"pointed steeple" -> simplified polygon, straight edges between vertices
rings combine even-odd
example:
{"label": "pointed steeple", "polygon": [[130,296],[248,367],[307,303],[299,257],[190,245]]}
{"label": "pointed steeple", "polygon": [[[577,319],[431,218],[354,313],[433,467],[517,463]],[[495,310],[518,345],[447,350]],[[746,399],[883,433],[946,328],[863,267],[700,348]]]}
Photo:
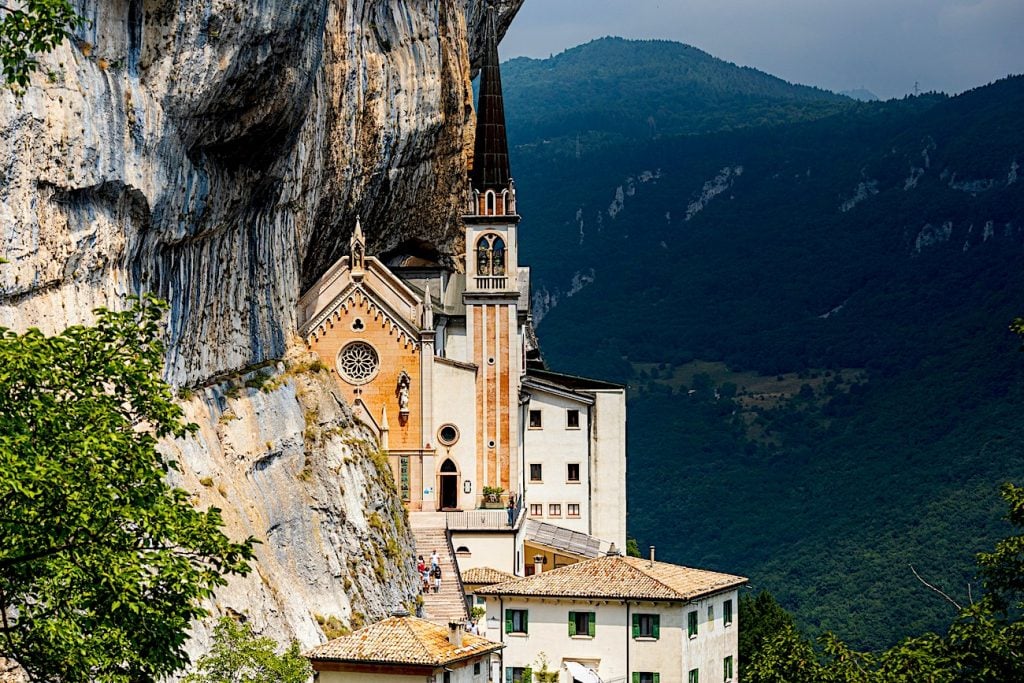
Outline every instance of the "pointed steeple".
{"label": "pointed steeple", "polygon": [[471,173],[472,188],[481,192],[491,189],[499,191],[508,187],[510,179],[509,159],[498,52],[496,8],[489,2],[485,23],[485,40],[484,59],[481,67],[473,166]]}
{"label": "pointed steeple", "polygon": [[430,293],[430,286],[428,282],[425,288],[422,305],[423,303],[422,329],[427,330],[434,330],[434,322],[431,298]]}
{"label": "pointed steeple", "polygon": [[365,239],[363,233],[359,216],[357,216],[355,228],[350,239],[350,267],[353,272],[360,272],[364,269],[365,249]]}

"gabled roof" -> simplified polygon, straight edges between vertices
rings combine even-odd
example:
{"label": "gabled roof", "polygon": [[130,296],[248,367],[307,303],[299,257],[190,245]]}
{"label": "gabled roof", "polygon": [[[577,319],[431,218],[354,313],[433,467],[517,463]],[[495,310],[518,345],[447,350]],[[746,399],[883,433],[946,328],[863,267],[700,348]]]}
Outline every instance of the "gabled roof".
{"label": "gabled roof", "polygon": [[465,584],[480,585],[490,585],[498,583],[503,583],[517,578],[515,575],[499,570],[488,567],[476,567],[461,571],[462,582]]}
{"label": "gabled roof", "polygon": [[393,616],[361,629],[347,636],[340,637],[307,651],[304,655],[314,662],[321,661],[407,665],[419,665],[439,667],[501,649],[505,645],[468,633],[462,633],[462,647],[456,648],[448,639],[449,631],[446,627],[412,616]]}
{"label": "gabled roof", "polygon": [[626,387],[620,384],[562,373],[554,372],[549,370],[531,368],[526,371],[528,377],[544,381],[573,390],[591,391],[600,390],[622,390]]}
{"label": "gabled roof", "polygon": [[665,601],[687,601],[745,584],[747,578],[639,558],[606,555],[532,576],[486,587],[475,592],[479,595],[603,599],[619,599]]}

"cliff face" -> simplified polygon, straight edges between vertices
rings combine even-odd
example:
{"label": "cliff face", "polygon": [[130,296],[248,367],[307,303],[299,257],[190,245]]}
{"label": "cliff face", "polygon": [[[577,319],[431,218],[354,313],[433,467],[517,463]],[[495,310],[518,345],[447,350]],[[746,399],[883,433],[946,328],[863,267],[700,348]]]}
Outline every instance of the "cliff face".
{"label": "cliff face", "polygon": [[[89,319],[94,306],[121,307],[123,295],[150,290],[169,300],[167,377],[177,385],[200,386],[185,402],[188,418],[202,427],[197,437],[165,445],[168,455],[182,463],[176,484],[194,492],[197,505],[222,507],[231,537],[261,539],[253,575],[232,580],[210,605],[215,613],[246,612],[258,631],[312,645],[341,625],[356,627],[414,601],[417,589],[404,513],[376,447],[358,427],[329,377],[302,359],[272,371],[270,380],[240,377],[213,382],[209,379],[286,355],[299,292],[341,254],[359,213],[373,253],[427,243],[447,260],[461,252],[459,214],[473,123],[470,75],[483,17],[484,0],[263,0],[257,3],[222,0],[79,0],[90,27],[46,57],[22,101],[0,91],[0,254],[11,263],[0,267],[0,326],[53,332]],[[207,648],[210,624],[197,624],[190,648],[196,654]],[[503,0],[498,24],[506,27],[523,0]]]}
{"label": "cliff face", "polygon": [[[483,0],[324,0],[241,3],[224,0],[80,0],[80,10],[92,24],[43,60],[44,66],[20,104],[8,91],[0,95],[0,251],[12,264],[0,269],[0,325],[21,329],[34,324],[50,332],[84,319],[95,305],[116,306],[126,292],[154,291],[171,302],[168,377],[178,383],[195,383],[217,373],[283,355],[298,293],[342,253],[357,214],[362,214],[371,252],[381,252],[410,242],[427,241],[447,259],[460,252],[458,213],[472,128],[471,45],[480,45]],[[504,0],[499,23],[506,27],[523,0]]]}

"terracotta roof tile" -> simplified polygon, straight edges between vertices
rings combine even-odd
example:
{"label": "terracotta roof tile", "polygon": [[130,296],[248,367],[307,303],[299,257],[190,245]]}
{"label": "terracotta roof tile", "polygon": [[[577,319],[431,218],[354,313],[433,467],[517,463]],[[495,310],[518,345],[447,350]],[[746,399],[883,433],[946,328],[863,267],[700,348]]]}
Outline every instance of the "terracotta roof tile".
{"label": "terracotta roof tile", "polygon": [[634,599],[684,601],[723,590],[737,587],[747,582],[745,577],[731,575],[661,562],[654,562],[641,558],[614,556],[602,556],[535,575],[478,589],[477,595],[496,595]]}
{"label": "terracotta roof tile", "polygon": [[482,585],[488,585],[507,582],[517,578],[515,575],[502,571],[488,567],[478,567],[474,568],[470,568],[461,572],[463,584]]}
{"label": "terracotta roof tile", "polygon": [[449,628],[411,616],[388,618],[364,628],[311,649],[303,654],[314,661],[330,661],[440,666],[501,649],[503,645],[469,633],[463,633],[462,647],[457,648],[448,641]]}

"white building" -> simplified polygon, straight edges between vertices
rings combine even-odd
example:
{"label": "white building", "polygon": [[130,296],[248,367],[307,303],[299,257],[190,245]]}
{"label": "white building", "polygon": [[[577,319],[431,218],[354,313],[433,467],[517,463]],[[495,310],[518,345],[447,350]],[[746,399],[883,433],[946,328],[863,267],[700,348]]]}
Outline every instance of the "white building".
{"label": "white building", "polygon": [[447,628],[422,619],[399,613],[389,618],[314,648],[303,654],[310,659],[318,683],[422,683],[427,680],[436,683],[486,683],[491,680],[490,662],[492,653],[499,651],[503,645],[463,631],[461,624],[452,624]]}
{"label": "white building", "polygon": [[546,660],[550,669],[560,671],[562,683],[630,682],[645,683],[699,683],[738,682],[738,588],[747,582],[746,578],[638,558],[607,555],[532,576],[479,588],[475,593],[486,600],[487,637],[506,645],[501,654],[502,682],[515,683],[531,680],[528,674]]}

